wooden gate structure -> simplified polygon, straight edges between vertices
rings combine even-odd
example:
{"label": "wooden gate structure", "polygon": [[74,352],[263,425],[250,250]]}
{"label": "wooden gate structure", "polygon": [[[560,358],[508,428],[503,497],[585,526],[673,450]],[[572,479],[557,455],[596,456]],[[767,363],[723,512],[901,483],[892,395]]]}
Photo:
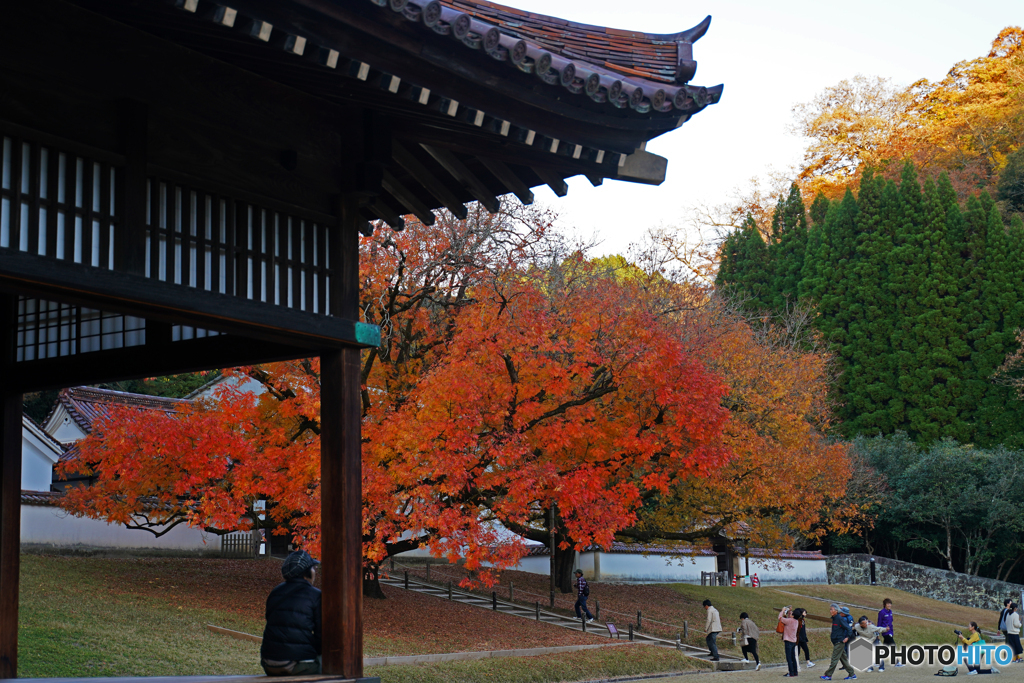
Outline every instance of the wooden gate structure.
{"label": "wooden gate structure", "polygon": [[438,207],[464,217],[467,202],[477,201],[493,213],[502,194],[532,202],[531,188],[544,184],[564,196],[568,177],[584,174],[595,185],[607,178],[654,184],[664,180],[667,160],[645,151],[645,142],[680,125],[721,96],[722,88],[694,87],[693,43],[707,31],[710,17],[686,32],[654,35],[583,25],[474,0],[35,0],[4,3],[0,13],[0,373],[0,446],[0,679],[17,677],[17,648],[22,394],[29,391],[311,356],[322,362],[322,488],[324,673],[353,680],[362,677],[359,350],[379,343],[379,329],[358,322],[358,236],[380,221],[399,231],[410,214],[429,226]]}

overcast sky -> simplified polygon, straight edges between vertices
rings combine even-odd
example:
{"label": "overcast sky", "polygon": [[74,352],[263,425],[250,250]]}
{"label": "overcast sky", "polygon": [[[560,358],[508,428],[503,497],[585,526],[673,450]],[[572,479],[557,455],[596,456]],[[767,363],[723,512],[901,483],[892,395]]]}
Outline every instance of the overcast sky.
{"label": "overcast sky", "polygon": [[568,196],[559,199],[545,187],[535,189],[537,200],[557,210],[564,225],[602,240],[597,253],[624,253],[630,242],[652,225],[686,225],[687,207],[701,200],[715,205],[727,201],[733,190],[772,167],[785,170],[799,161],[805,141],[787,132],[793,105],[809,101],[826,87],[858,74],[886,76],[905,86],[921,78],[940,80],[955,62],[985,55],[998,32],[1005,26],[1024,24],[1024,3],[1020,0],[974,0],[970,2],[939,0],[862,0],[842,3],[817,0],[502,0],[504,4],[584,23],[648,32],[669,33],[689,28],[710,14],[713,18],[709,32],[693,47],[698,66],[694,85],[726,85],[721,102],[704,110],[681,128],[652,141],[646,149],[669,159],[667,182],[656,188],[609,180],[596,189],[583,177],[570,180]]}

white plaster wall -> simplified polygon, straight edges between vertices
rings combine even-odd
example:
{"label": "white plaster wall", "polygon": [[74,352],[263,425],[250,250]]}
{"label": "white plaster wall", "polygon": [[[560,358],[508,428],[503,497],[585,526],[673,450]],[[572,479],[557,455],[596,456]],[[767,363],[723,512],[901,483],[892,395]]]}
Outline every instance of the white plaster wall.
{"label": "white plaster wall", "polygon": [[63,405],[58,405],[57,409],[44,426],[47,433],[58,441],[64,444],[72,443],[86,437],[86,432],[72,419]]}
{"label": "white plaster wall", "polygon": [[795,559],[775,561],[771,560],[750,558],[750,572],[757,574],[761,583],[827,583],[826,560],[800,559]]}
{"label": "white plaster wall", "polygon": [[22,445],[22,466],[21,489],[28,491],[36,491],[49,492],[51,486],[54,460],[52,450],[43,445],[39,439],[23,428]]}
{"label": "white plaster wall", "polygon": [[220,552],[220,539],[215,535],[209,535],[200,530],[180,525],[158,539],[144,531],[127,529],[121,525],[108,524],[99,520],[71,516],[62,510],[53,506],[21,505],[21,544],[47,545],[63,548],[81,547],[85,548],[152,549]]}
{"label": "white plaster wall", "polygon": [[[677,582],[700,582],[701,572],[716,572],[716,558],[712,556],[702,556],[675,558],[663,555],[653,555],[645,556],[637,554],[603,553],[589,561],[593,564],[596,560],[599,565],[600,580],[609,581],[654,581]],[[595,555],[594,552],[585,555]]]}

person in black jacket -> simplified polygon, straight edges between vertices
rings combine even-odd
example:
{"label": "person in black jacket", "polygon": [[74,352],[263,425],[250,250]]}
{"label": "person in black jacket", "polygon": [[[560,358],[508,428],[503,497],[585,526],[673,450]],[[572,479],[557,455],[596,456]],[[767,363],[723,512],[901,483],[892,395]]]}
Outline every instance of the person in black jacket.
{"label": "person in black jacket", "polygon": [[820,678],[829,682],[833,673],[840,663],[849,675],[843,680],[855,680],[857,676],[849,661],[846,650],[846,646],[853,636],[851,627],[840,607],[834,603],[829,606],[832,619],[830,638],[833,645],[833,651],[829,668]]}
{"label": "person in black jacket", "polygon": [[268,596],[266,606],[266,623],[261,648],[261,665],[268,676],[321,674],[322,632],[321,591],[312,585],[315,579],[316,567],[321,563],[314,559],[305,551],[293,551],[283,562],[281,570],[285,581],[274,588]]}

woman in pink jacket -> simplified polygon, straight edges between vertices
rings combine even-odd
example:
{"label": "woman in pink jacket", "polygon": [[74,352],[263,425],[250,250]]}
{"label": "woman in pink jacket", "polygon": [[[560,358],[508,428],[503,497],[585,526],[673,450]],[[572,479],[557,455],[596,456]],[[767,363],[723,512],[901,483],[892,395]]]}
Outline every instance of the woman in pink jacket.
{"label": "woman in pink jacket", "polygon": [[788,672],[784,677],[794,677],[798,675],[797,652],[797,633],[799,625],[799,619],[793,618],[791,607],[786,606],[779,615],[779,622],[784,626],[783,637],[788,668]]}

